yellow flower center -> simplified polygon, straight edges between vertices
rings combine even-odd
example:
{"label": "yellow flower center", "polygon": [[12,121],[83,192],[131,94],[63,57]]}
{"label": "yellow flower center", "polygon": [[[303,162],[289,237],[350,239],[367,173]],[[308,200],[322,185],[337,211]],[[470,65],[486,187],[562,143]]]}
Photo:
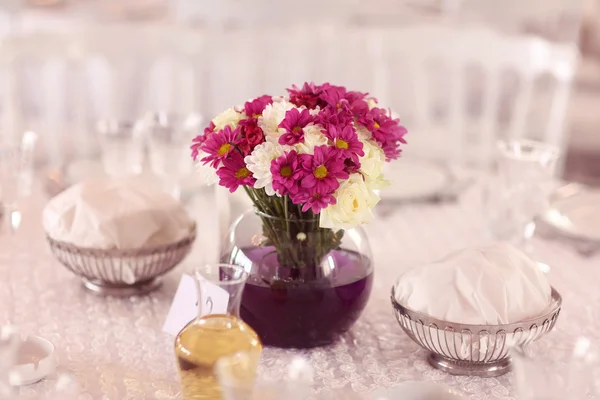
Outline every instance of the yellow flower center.
{"label": "yellow flower center", "polygon": [[328,172],[327,168],[323,165],[319,165],[314,171],[314,176],[319,179],[322,179],[328,176]]}
{"label": "yellow flower center", "polygon": [[301,127],[297,126],[295,127],[291,130],[295,133],[297,133],[301,131],[302,129]]}
{"label": "yellow flower center", "polygon": [[286,165],[281,168],[280,171],[281,176],[285,177],[289,177],[292,175],[292,171],[291,167]]}
{"label": "yellow flower center", "polygon": [[356,211],[359,205],[357,200],[355,198],[352,203],[353,209],[353,211]]}
{"label": "yellow flower center", "polygon": [[251,173],[250,172],[246,167],[242,167],[236,172],[235,177],[238,179],[243,179],[249,177]]}
{"label": "yellow flower center", "polygon": [[253,113],[252,118],[256,119],[262,115],[263,114],[254,114]]}
{"label": "yellow flower center", "polygon": [[375,129],[380,129],[380,124],[379,124],[376,122],[374,122],[374,125]]}
{"label": "yellow flower center", "polygon": [[338,102],[336,105],[337,110],[338,109],[342,108],[341,107],[341,106]]}
{"label": "yellow flower center", "polygon": [[228,154],[231,150],[232,146],[230,143],[226,143],[222,145],[221,145],[218,150],[217,153],[218,156],[224,156]]}
{"label": "yellow flower center", "polygon": [[348,149],[349,145],[348,146],[348,142],[345,141],[340,139],[337,139],[335,143],[336,147],[340,149]]}

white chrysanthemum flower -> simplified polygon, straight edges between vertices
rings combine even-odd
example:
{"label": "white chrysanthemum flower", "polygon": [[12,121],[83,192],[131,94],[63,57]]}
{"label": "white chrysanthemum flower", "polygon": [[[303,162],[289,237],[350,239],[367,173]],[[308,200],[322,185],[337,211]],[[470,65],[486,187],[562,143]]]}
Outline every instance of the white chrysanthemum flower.
{"label": "white chrysanthemum flower", "polygon": [[344,229],[348,229],[371,222],[374,218],[372,210],[374,206],[378,203],[380,199],[378,195],[368,188],[361,174],[351,174],[349,179],[341,182],[340,186],[333,195],[336,199],[336,204],[330,204],[320,212],[320,227],[325,228],[330,228],[335,230]]}
{"label": "white chrysanthemum flower", "polygon": [[355,126],[358,137],[361,141],[370,140],[372,137],[372,133],[365,127],[360,124],[356,123],[353,125]]}
{"label": "white chrysanthemum flower", "polygon": [[385,189],[391,185],[391,182],[387,179],[385,178],[383,174],[382,174],[376,178],[367,180],[365,182],[366,186],[374,193],[378,195],[381,191]]}
{"label": "white chrysanthemum flower", "polygon": [[205,185],[210,186],[217,183],[219,179],[216,172],[217,170],[208,164],[204,164],[201,160],[209,154],[203,152],[199,152],[197,157],[196,170],[200,176]]}
{"label": "white chrysanthemum flower", "polygon": [[245,157],[244,161],[245,161],[247,169],[251,171],[256,181],[254,185],[255,188],[265,188],[265,192],[270,196],[276,195],[272,185],[273,178],[270,170],[272,161],[282,155],[283,155],[286,150],[287,146],[283,146],[276,143],[269,142],[265,142],[255,147],[251,154]]}
{"label": "white chrysanthemum flower", "polygon": [[375,178],[382,174],[383,169],[385,162],[385,155],[382,149],[378,145],[378,144],[370,140],[360,140],[363,144],[363,148],[364,156],[358,158],[361,164],[360,171],[366,178]]}
{"label": "white chrysanthemum flower", "polygon": [[320,125],[308,125],[303,129],[304,135],[304,142],[296,144],[294,147],[299,154],[314,154],[314,147],[328,144],[328,138],[321,132],[324,128]]}
{"label": "white chrysanthemum flower", "polygon": [[222,129],[227,126],[231,126],[233,128],[237,127],[240,120],[244,119],[245,114],[238,112],[233,108],[229,108],[222,113],[215,117],[212,121],[215,125],[215,131],[218,131]]}
{"label": "white chrysanthemum flower", "polygon": [[383,170],[385,163],[385,154],[378,144],[370,140],[362,140],[364,156],[358,158],[361,164],[360,171],[364,176],[366,185],[370,190],[377,191],[383,190],[390,185],[390,182],[383,177]]}
{"label": "white chrysanthemum flower", "polygon": [[286,131],[278,127],[285,117],[287,111],[295,107],[295,105],[281,98],[279,101],[275,101],[271,104],[266,106],[261,116],[258,117],[258,125],[264,132],[266,140],[270,142],[277,143],[280,136]]}
{"label": "white chrysanthemum flower", "polygon": [[369,98],[365,101],[367,101],[368,106],[370,110],[374,108],[379,107],[379,105],[376,99],[373,98]]}

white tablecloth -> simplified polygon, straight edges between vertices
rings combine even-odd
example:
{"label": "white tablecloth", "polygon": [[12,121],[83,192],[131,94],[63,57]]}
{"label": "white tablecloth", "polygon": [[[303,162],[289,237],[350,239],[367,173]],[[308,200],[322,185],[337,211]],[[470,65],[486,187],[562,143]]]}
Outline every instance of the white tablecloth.
{"label": "white tablecloth", "polygon": [[[101,298],[85,291],[75,277],[53,259],[45,242],[40,222],[41,208],[45,200],[39,195],[26,207],[22,228],[14,240],[0,235],[0,325],[9,322],[16,324],[24,331],[42,335],[55,343],[60,359],[60,369],[74,374],[82,392],[79,399],[179,399],[179,388],[173,353],[173,338],[160,331],[181,273],[217,253],[208,246],[214,241],[213,210],[211,196],[199,197],[197,202],[200,233],[193,253],[183,264],[167,276],[161,289],[149,296],[129,299]],[[426,354],[403,333],[395,321],[389,301],[390,287],[398,273],[409,266],[433,260],[453,250],[480,242],[483,236],[476,203],[468,197],[460,203],[441,205],[406,205],[385,218],[380,218],[367,228],[374,254],[376,273],[374,289],[366,310],[354,328],[333,346],[306,351],[265,349],[261,368],[264,379],[276,379],[282,375],[291,355],[302,353],[309,359],[316,372],[317,391],[351,388],[360,392],[392,386],[408,380],[438,382],[458,390],[472,399],[509,399],[515,396],[510,374],[494,379],[451,376],[430,367],[425,360]],[[558,343],[582,334],[596,340],[600,335],[600,313],[593,308],[600,298],[598,258],[583,259],[567,248],[554,242],[536,241],[536,255],[551,266],[550,279],[563,296],[564,307],[555,330],[541,342],[550,349]],[[22,389],[23,394],[47,393],[57,379],[54,377]]]}

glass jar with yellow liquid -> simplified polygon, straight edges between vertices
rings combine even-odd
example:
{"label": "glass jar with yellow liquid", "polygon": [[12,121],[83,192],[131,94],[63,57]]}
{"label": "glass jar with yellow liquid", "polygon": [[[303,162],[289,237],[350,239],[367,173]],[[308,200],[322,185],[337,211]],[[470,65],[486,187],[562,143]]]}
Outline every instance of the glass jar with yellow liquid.
{"label": "glass jar with yellow liquid", "polygon": [[215,365],[219,359],[241,353],[252,355],[251,362],[246,361],[238,367],[244,369],[244,374],[254,377],[262,348],[261,343],[257,335],[239,316],[240,301],[248,273],[239,266],[224,264],[218,264],[197,268],[195,271],[198,293],[199,316],[184,327],[175,339],[175,350],[182,389],[183,400],[223,400],[223,393],[214,370]]}

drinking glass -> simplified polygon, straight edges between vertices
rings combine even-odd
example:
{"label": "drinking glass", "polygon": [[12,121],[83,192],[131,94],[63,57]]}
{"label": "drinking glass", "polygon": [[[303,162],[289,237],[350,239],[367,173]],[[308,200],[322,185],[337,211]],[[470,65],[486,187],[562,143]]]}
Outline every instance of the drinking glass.
{"label": "drinking glass", "polygon": [[142,174],[144,158],[144,143],[143,132],[139,123],[135,123],[110,119],[97,121],[96,130],[98,134],[102,152],[102,163],[106,174],[115,177],[125,177]]}
{"label": "drinking glass", "polygon": [[533,218],[546,207],[554,182],[554,178],[559,152],[557,147],[546,143],[529,140],[510,140],[498,142],[495,162],[492,167],[490,176],[486,177],[483,193],[483,211],[488,230],[494,239],[508,241],[521,248],[525,248],[533,233]]}
{"label": "drinking glass", "polygon": [[286,360],[285,374],[276,381],[269,382],[249,376],[241,366],[251,363],[253,358],[251,353],[241,352],[230,356],[222,357],[215,365],[215,371],[223,391],[223,400],[275,400],[280,399],[297,400],[310,398],[312,393],[314,370],[303,357],[296,357]]}
{"label": "drinking glass", "polygon": [[148,143],[150,167],[153,171],[162,181],[166,188],[176,199],[181,197],[181,188],[180,183],[182,179],[192,174],[193,170],[193,161],[191,157],[190,146],[194,137],[201,133],[201,120],[200,116],[193,114],[186,116],[164,113],[154,113],[144,117],[143,127]]}
{"label": "drinking glass", "polygon": [[[223,400],[304,400],[310,398],[316,400],[366,400],[364,396],[354,392],[351,388],[338,389],[333,391],[327,391],[317,394],[313,394],[314,382],[314,370],[306,359],[299,356],[279,358],[278,360],[282,365],[283,375],[276,380],[270,379],[255,379],[246,372],[245,365],[252,365],[253,356],[249,353],[243,352],[221,358],[215,365],[215,371],[223,392]],[[370,399],[376,400],[380,397],[366,397]]]}
{"label": "drinking glass", "polygon": [[20,142],[0,142],[0,200],[1,200],[6,219],[12,232],[16,231],[20,225],[21,215],[19,208],[19,201],[31,195],[34,177],[34,151],[38,138],[38,134],[29,130],[23,134]]}
{"label": "drinking glass", "polygon": [[565,340],[556,343],[549,347],[545,347],[542,342],[535,342],[522,347],[517,347],[511,350],[511,356],[517,393],[520,400],[578,400],[598,398],[600,382],[600,372],[597,349],[592,346],[590,340],[584,337],[577,337],[575,341]]}

